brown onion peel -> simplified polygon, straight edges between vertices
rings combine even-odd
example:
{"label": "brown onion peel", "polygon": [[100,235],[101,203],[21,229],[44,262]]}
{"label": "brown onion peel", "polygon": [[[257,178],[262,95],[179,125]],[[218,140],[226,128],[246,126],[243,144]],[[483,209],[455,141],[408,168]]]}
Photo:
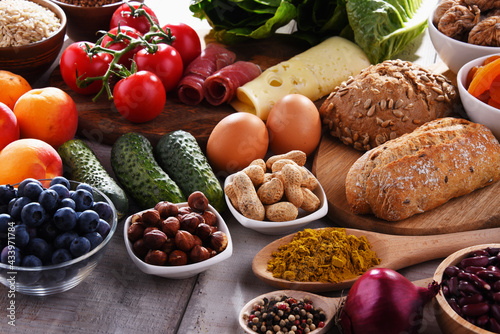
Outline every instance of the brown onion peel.
{"label": "brown onion peel", "polygon": [[344,334],[376,334],[417,333],[422,325],[423,307],[434,298],[439,291],[439,284],[434,281],[426,288],[416,286],[406,278],[394,270],[383,268],[373,268],[364,273],[352,286],[343,304],[338,311],[337,317],[340,328]]}

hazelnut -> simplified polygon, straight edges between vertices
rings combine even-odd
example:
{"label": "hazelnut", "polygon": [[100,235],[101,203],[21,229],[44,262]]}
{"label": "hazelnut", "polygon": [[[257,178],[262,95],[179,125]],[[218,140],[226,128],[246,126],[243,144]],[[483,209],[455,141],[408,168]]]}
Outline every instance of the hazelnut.
{"label": "hazelnut", "polygon": [[175,239],[175,244],[178,249],[181,250],[185,252],[189,252],[195,244],[195,240],[192,234],[184,230],[179,230],[175,236],[174,241]]}
{"label": "hazelnut", "polygon": [[127,232],[128,239],[132,242],[134,242],[143,236],[144,232],[144,226],[140,223],[137,222],[130,225]]}
{"label": "hazelnut", "polygon": [[208,207],[209,202],[205,194],[200,191],[194,191],[188,198],[188,205],[194,210],[201,212],[205,211]]}
{"label": "hazelnut", "polygon": [[202,240],[206,240],[210,237],[212,233],[212,227],[205,223],[200,223],[202,224],[199,224],[196,231],[196,235]]}
{"label": "hazelnut", "polygon": [[149,250],[144,244],[144,242],[143,238],[136,240],[133,244],[133,249],[134,253],[137,257],[142,258],[146,255]]}
{"label": "hazelnut", "polygon": [[191,208],[188,206],[186,206],[178,209],[178,213],[177,215],[179,219],[184,215],[193,212]]}
{"label": "hazelnut", "polygon": [[176,204],[167,201],[163,201],[156,204],[155,209],[159,212],[161,219],[165,219],[171,216],[176,216],[178,213],[178,208]]}
{"label": "hazelnut", "polygon": [[210,257],[212,257],[218,254],[217,253],[217,252],[209,247],[206,247],[206,248],[210,255]]}
{"label": "hazelnut", "polygon": [[179,265],[183,265],[187,264],[188,260],[186,253],[180,250],[175,250],[169,254],[168,259],[168,264],[171,265],[175,266]]}
{"label": "hazelnut", "polygon": [[227,246],[228,242],[228,241],[227,237],[225,233],[221,231],[213,232],[209,240],[209,244],[210,248],[211,248],[218,253],[222,252]]}
{"label": "hazelnut", "polygon": [[149,250],[145,257],[145,262],[152,265],[163,265],[166,263],[167,259],[167,254],[164,252],[160,250]]}
{"label": "hazelnut", "polygon": [[210,258],[210,254],[208,250],[204,247],[200,245],[195,245],[192,249],[189,254],[189,257],[190,261],[194,263],[199,262],[206,260]]}
{"label": "hazelnut", "polygon": [[199,236],[195,235],[193,235],[194,241],[194,245],[193,247],[197,245],[203,245],[203,243],[201,239],[200,240]]}
{"label": "hazelnut", "polygon": [[202,213],[205,223],[211,226],[216,226],[217,224],[217,216],[211,211],[206,211]]}
{"label": "hazelnut", "polygon": [[179,220],[180,224],[180,229],[190,232],[191,234],[195,234],[197,228],[200,223],[204,222],[203,218],[200,214],[193,212],[192,213],[186,214],[182,216]]}
{"label": "hazelnut", "polygon": [[164,244],[167,240],[167,237],[164,232],[157,229],[148,232],[144,234],[143,238],[144,242],[144,245],[150,249],[161,249]]}
{"label": "hazelnut", "polygon": [[142,222],[142,218],[141,214],[137,213],[136,213],[131,216],[131,224],[138,222],[138,223]]}
{"label": "hazelnut", "polygon": [[145,234],[153,230],[158,230],[158,228],[156,227],[147,227],[146,229],[145,227],[143,234]]}
{"label": "hazelnut", "polygon": [[160,215],[158,211],[154,209],[150,209],[145,211],[142,213],[142,220],[144,224],[146,227],[153,226],[155,227],[160,225],[161,221]]}
{"label": "hazelnut", "polygon": [[171,216],[162,221],[162,231],[169,237],[174,237],[177,232],[180,228],[180,224],[179,220],[175,217]]}
{"label": "hazelnut", "polygon": [[174,238],[167,238],[167,240],[163,245],[161,249],[163,251],[168,254],[175,250],[176,248],[175,242]]}

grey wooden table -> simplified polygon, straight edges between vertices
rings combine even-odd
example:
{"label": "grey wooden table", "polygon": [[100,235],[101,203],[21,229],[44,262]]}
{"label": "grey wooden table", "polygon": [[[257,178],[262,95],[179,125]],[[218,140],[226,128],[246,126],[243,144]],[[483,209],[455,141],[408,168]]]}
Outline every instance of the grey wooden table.
{"label": "grey wooden table", "polygon": [[[264,235],[242,227],[227,210],[223,215],[233,239],[234,251],[231,258],[192,278],[179,280],[168,279],[147,275],[138,270],[127,255],[123,239],[123,221],[121,221],[104,258],[88,278],[75,288],[62,294],[45,297],[35,297],[16,294],[15,327],[8,325],[7,308],[9,301],[7,288],[0,286],[0,332],[5,333],[200,333],[243,333],[238,324],[238,313],[248,300],[275,289],[256,278],[251,269],[252,260],[257,252],[278,237]],[[192,17],[188,8],[189,0],[166,1],[162,0],[145,0],[147,4],[158,14],[161,22],[185,22],[198,30],[209,29],[208,23]],[[409,46],[399,57],[425,65],[434,64],[438,59],[426,32]],[[399,271],[411,281],[431,277],[440,261],[436,260],[406,268]],[[420,333],[431,334],[440,333],[430,306],[425,309],[424,323]],[[110,173],[110,147],[93,143],[89,143]],[[307,225],[312,228],[330,226],[335,226],[335,222],[326,217]],[[323,294],[327,296],[339,296],[337,292]],[[333,328],[330,333],[338,333]]]}

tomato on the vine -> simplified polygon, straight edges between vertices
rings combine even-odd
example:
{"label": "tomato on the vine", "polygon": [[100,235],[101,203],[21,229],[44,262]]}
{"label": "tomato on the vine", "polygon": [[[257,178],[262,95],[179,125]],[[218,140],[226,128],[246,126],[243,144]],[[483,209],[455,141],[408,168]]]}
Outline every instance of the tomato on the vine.
{"label": "tomato on the vine", "polygon": [[[113,38],[109,36],[109,34],[117,36],[118,30],[122,33],[132,38],[136,39],[143,35],[139,31],[134,28],[126,26],[119,26],[121,27],[116,27],[108,31],[106,35],[103,38],[100,44],[101,46],[112,50],[119,51],[124,49],[130,44],[129,40],[124,38],[119,41],[113,42]],[[129,68],[132,62],[134,54],[139,51],[143,47],[139,46],[122,55],[118,63],[123,65]]]}
{"label": "tomato on the vine", "polygon": [[138,71],[125,78],[118,81],[113,90],[114,103],[116,108],[121,115],[128,120],[135,123],[141,123],[149,121],[158,116],[162,111],[166,102],[166,94],[161,81],[156,75],[148,71]]}
{"label": "tomato on the vine", "polygon": [[75,42],[68,46],[62,53],[60,61],[60,69],[61,75],[65,83],[74,91],[81,94],[93,94],[99,92],[102,86],[103,82],[100,80],[93,82],[86,87],[78,87],[77,82],[77,78],[83,79],[90,77],[97,77],[102,76],[106,73],[113,58],[109,53],[99,53],[90,57],[89,56],[86,51],[86,44],[90,47],[94,47],[94,44],[89,42]]}
{"label": "tomato on the vine", "polygon": [[[111,18],[110,23],[110,29],[117,27],[118,25],[123,26],[127,26],[132,27],[136,29],[143,34],[149,32],[151,25],[147,18],[143,16],[132,15],[132,12],[129,6],[129,4],[125,3],[115,10]],[[152,9],[143,4],[142,7],[158,25],[159,21],[156,15]],[[130,4],[135,9],[139,8],[141,4]]]}
{"label": "tomato on the vine", "polygon": [[161,28],[166,31],[169,27],[171,31],[171,35],[175,37],[175,38],[171,45],[179,52],[182,58],[184,66],[185,67],[193,60],[198,57],[201,53],[201,43],[200,38],[194,29],[188,25],[183,23],[167,24]]}
{"label": "tomato on the vine", "polygon": [[137,65],[137,71],[144,70],[155,73],[159,77],[163,84],[166,92],[173,90],[177,85],[183,74],[183,64],[182,59],[178,51],[173,47],[167,44],[159,43],[157,51],[153,53],[149,53],[147,49],[143,49],[137,52],[134,59]]}

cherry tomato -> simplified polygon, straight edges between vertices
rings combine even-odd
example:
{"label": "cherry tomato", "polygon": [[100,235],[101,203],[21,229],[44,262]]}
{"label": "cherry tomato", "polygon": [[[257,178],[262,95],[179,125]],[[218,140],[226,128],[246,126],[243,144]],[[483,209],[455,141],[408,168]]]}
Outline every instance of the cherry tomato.
{"label": "cherry tomato", "polygon": [[90,58],[86,52],[86,43],[92,48],[95,44],[88,42],[75,42],[68,46],[62,53],[60,61],[60,69],[61,75],[65,83],[74,91],[81,94],[93,94],[98,92],[102,86],[102,81],[98,80],[83,88],[77,87],[77,76],[82,78],[103,76],[106,72],[112,60],[112,56],[107,53],[101,53],[94,55]]}
{"label": "cherry tomato", "polygon": [[180,55],[175,48],[167,44],[159,43],[158,46],[158,50],[154,53],[149,53],[146,48],[137,52],[134,59],[137,65],[137,71],[144,70],[155,73],[159,77],[163,84],[166,92],[168,92],[174,89],[182,76],[183,72],[183,63]]}
{"label": "cherry tomato", "polygon": [[[140,33],[144,34],[150,31],[151,24],[150,23],[145,16],[132,15],[132,12],[129,6],[129,4],[125,3],[115,10],[110,21],[110,29],[117,27],[118,25],[123,26],[128,26],[137,29]],[[156,15],[152,9],[142,4],[142,7],[152,18],[156,23],[160,23]],[[135,9],[139,8],[141,4],[130,4]]]}
{"label": "cherry tomato", "polygon": [[[119,51],[124,49],[130,44],[129,40],[125,39],[117,42],[113,42],[113,38],[108,35],[109,34],[116,36],[118,33],[118,26],[108,31],[108,32],[101,41],[100,45],[109,49]],[[130,67],[133,57],[142,47],[138,46],[132,50],[121,56],[121,57],[118,63],[123,65],[127,67]],[[120,26],[120,31],[130,37],[135,39],[143,35],[134,28],[126,26]]]}
{"label": "cherry tomato", "polygon": [[156,75],[148,71],[139,71],[118,81],[113,90],[113,95],[115,107],[122,116],[128,120],[135,123],[142,123],[153,119],[161,113],[166,103],[166,94],[161,81]]}
{"label": "cherry tomato", "polygon": [[172,36],[176,37],[175,38],[171,45],[179,52],[182,58],[184,66],[185,67],[193,60],[198,57],[201,53],[201,43],[200,38],[194,29],[188,25],[183,23],[179,23],[175,24],[168,24],[162,27],[166,32],[166,28],[170,28]]}

